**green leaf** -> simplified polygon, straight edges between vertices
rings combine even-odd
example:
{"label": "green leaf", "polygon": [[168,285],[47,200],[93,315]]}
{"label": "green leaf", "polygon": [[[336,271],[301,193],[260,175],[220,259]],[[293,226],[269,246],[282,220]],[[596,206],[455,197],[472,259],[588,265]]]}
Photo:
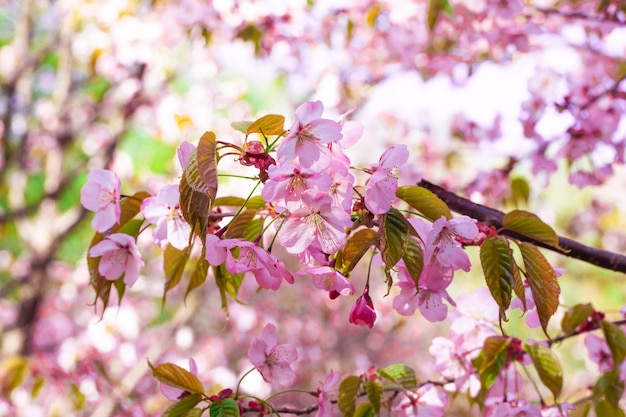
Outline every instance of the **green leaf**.
{"label": "green leaf", "polygon": [[548,338],[547,327],[550,317],[556,312],[559,302],[560,288],[558,284],[556,275],[552,267],[541,253],[537,247],[529,243],[523,242],[518,244],[524,261],[526,275],[534,300],[541,325],[544,332]]}
{"label": "green leaf", "polygon": [[264,135],[280,135],[285,131],[284,126],[284,121],[285,119],[283,115],[269,114],[258,119],[251,124],[248,128],[246,132],[248,135],[254,133],[260,133]]}
{"label": "green leaf", "polygon": [[503,227],[508,230],[515,232],[555,248],[559,248],[558,236],[554,230],[540,219],[535,214],[521,210],[513,210],[505,215],[503,219]]}
{"label": "green leaf", "polygon": [[204,412],[204,410],[199,408],[195,408],[186,412],[182,417],[201,417]]}
{"label": "green leaf", "polygon": [[188,411],[192,409],[201,401],[202,397],[198,394],[192,394],[185,397],[176,403],[167,408],[162,417],[183,417]]}
{"label": "green leaf", "polygon": [[418,242],[414,239],[410,239],[407,248],[402,257],[403,261],[409,273],[417,288],[419,283],[419,278],[423,269],[424,263],[423,255],[423,251],[421,247]]}
{"label": "green leaf", "polygon": [[190,372],[179,366],[172,363],[166,363],[160,364],[155,367],[148,361],[149,367],[152,369],[153,377],[161,382],[176,388],[195,394],[204,395],[204,389],[202,384],[198,378]]}
{"label": "green leaf", "polygon": [[516,177],[511,180],[511,185],[512,199],[515,204],[527,204],[530,196],[530,186],[527,180],[520,177]]}
{"label": "green leaf", "polygon": [[[205,132],[201,138],[196,149],[197,155],[196,154],[198,169],[203,182],[207,187],[207,191],[205,192],[210,198],[214,202],[217,192],[218,185],[217,166],[216,138],[214,132]],[[205,191],[196,189],[196,191]]]}
{"label": "green leaf", "polygon": [[164,305],[168,291],[170,290],[180,283],[182,275],[190,253],[189,247],[183,250],[180,250],[168,244],[164,252],[164,262],[163,266],[166,279],[162,300],[162,304]]}
{"label": "green leaf", "polygon": [[190,292],[195,289],[204,284],[205,281],[208,274],[208,269],[210,265],[206,259],[202,256],[197,262],[191,274],[189,283],[184,298],[186,299]]}
{"label": "green leaf", "polygon": [[621,381],[619,373],[620,369],[614,366],[613,370],[604,373],[597,381],[593,389],[593,399],[597,409],[599,403],[606,402],[602,407],[602,408],[612,412],[605,414],[598,413],[599,416],[616,415],[615,411],[620,411],[619,402],[624,392],[624,382]]}
{"label": "green leaf", "polygon": [[502,369],[506,365],[507,351],[510,344],[510,339],[505,336],[491,336],[486,339],[482,349],[478,357],[472,361],[473,364],[479,376],[481,383],[483,389],[487,389],[492,386]]}
{"label": "green leaf", "polygon": [[[380,411],[383,393],[383,386],[380,380],[375,379],[368,381],[365,385],[365,391],[368,399],[377,415]],[[357,410],[354,415],[358,415],[358,408]]]}
{"label": "green leaf", "polygon": [[609,401],[605,400],[599,400],[595,405],[595,412],[597,416],[608,417],[624,417],[625,415],[623,410],[618,406],[612,405]]}
{"label": "green leaf", "polygon": [[378,413],[375,409],[373,405],[368,402],[361,402],[357,407],[354,413],[353,417],[375,417]]}
{"label": "green leaf", "polygon": [[233,299],[237,300],[237,296],[238,290],[243,280],[244,276],[243,274],[233,274],[226,269],[225,264],[223,264],[213,268],[216,284],[220,292],[221,305],[224,312],[228,315],[228,302],[227,295],[230,295]]}
{"label": "green leaf", "polygon": [[565,336],[573,334],[580,325],[586,322],[587,318],[592,314],[594,310],[592,304],[588,303],[584,304],[578,304],[572,307],[565,312],[562,319],[561,324],[561,328]]}
{"label": "green leaf", "polygon": [[122,226],[117,233],[121,233],[126,234],[135,238],[136,239],[142,226],[144,221],[141,219],[132,219]]}
{"label": "green leaf", "polygon": [[[209,213],[211,209],[211,200],[209,196],[201,192],[194,190],[187,180],[187,175],[183,175],[179,184],[180,200],[180,208],[184,218],[190,226],[194,235],[198,236],[201,240],[203,247],[206,245],[206,230]],[[200,176],[197,172],[195,175]]]}
{"label": "green leaf", "polygon": [[434,221],[438,219],[442,216],[449,220],[453,217],[447,205],[436,195],[429,190],[419,186],[401,186],[396,191],[396,196],[424,215],[428,220]]}
{"label": "green leaf", "polygon": [[376,245],[378,241],[378,233],[371,229],[362,229],[351,235],[342,251],[342,273],[347,274],[351,272],[359,261],[369,249],[372,246]]}
{"label": "green leaf", "polygon": [[240,417],[239,408],[237,402],[231,398],[227,398],[222,401],[213,402],[209,409],[209,417]]}
{"label": "green leaf", "polygon": [[1,389],[0,393],[8,398],[12,392],[14,390],[21,385],[28,372],[28,361],[26,357],[14,355],[16,356],[8,356],[0,361],[0,389]]}
{"label": "green leaf", "polygon": [[626,356],[626,336],[620,327],[606,320],[602,320],[601,325],[606,341],[611,351],[615,369],[619,369]]}
{"label": "green leaf", "polygon": [[506,320],[506,311],[510,305],[512,291],[517,274],[519,280],[519,273],[507,240],[504,238],[497,236],[486,239],[480,247],[480,259],[486,282],[489,289],[500,310],[500,318]]}
{"label": "green leaf", "polygon": [[401,386],[406,389],[411,390],[417,388],[417,379],[414,370],[408,366],[403,364],[395,364],[387,367],[383,369],[378,368],[377,372],[380,376],[397,384]]}
{"label": "green leaf", "polygon": [[563,374],[560,362],[551,349],[539,344],[526,344],[525,349],[529,354],[541,380],[546,387],[551,391],[556,401],[561,392],[563,383]]}
{"label": "green leaf", "polygon": [[361,377],[356,376],[348,376],[342,380],[339,387],[338,396],[338,404],[339,410],[343,413],[344,417],[352,417],[355,411],[355,401],[362,383]]}
{"label": "green leaf", "polygon": [[231,122],[231,127],[232,127],[236,130],[246,135],[249,127],[253,122],[251,121],[239,121],[237,122]]}
{"label": "green leaf", "polygon": [[238,216],[231,220],[224,234],[224,238],[232,239],[241,238],[244,236],[247,229],[257,213],[257,210],[247,209],[241,212],[240,212]]}
{"label": "green leaf", "polygon": [[401,212],[396,209],[392,208],[389,212],[381,216],[381,225],[379,229],[379,237],[380,235],[379,245],[383,261],[388,268],[393,268],[402,257],[406,251],[410,240],[410,226],[408,222]]}
{"label": "green leaf", "polygon": [[430,0],[428,10],[427,19],[428,27],[431,32],[433,31],[440,16],[441,12],[443,12],[449,15],[452,15],[453,10],[451,5],[448,0]]}

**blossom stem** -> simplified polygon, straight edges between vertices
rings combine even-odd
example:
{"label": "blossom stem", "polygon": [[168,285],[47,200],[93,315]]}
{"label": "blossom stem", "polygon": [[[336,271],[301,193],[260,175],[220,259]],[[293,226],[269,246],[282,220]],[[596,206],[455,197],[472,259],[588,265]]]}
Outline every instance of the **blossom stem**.
{"label": "blossom stem", "polygon": [[256,368],[257,367],[253,367],[242,375],[237,384],[237,386],[235,392],[235,399],[239,399],[239,392],[241,383],[246,376],[253,372]]}
{"label": "blossom stem", "polygon": [[238,178],[245,179],[258,180],[258,178],[256,177],[246,176],[231,174],[220,174],[216,175],[219,177],[223,177]]}

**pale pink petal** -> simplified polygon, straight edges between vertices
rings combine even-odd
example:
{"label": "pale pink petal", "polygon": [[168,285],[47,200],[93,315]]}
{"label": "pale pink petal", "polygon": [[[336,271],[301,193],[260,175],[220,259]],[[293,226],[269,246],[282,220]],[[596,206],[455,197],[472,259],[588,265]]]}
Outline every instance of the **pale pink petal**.
{"label": "pale pink petal", "polygon": [[296,109],[295,114],[299,123],[302,125],[305,125],[314,120],[320,118],[323,113],[323,103],[320,101],[310,101],[302,104]]}
{"label": "pale pink petal", "polygon": [[100,199],[101,189],[100,185],[93,182],[88,182],[81,188],[81,203],[86,210],[93,211],[98,211],[101,207],[101,203]]}
{"label": "pale pink petal", "polygon": [[184,140],[180,145],[177,151],[179,162],[183,170],[186,168],[189,159],[191,155],[195,149],[194,145]]}
{"label": "pale pink petal", "polygon": [[253,365],[258,368],[265,364],[266,356],[267,344],[263,341],[258,338],[254,338],[252,341],[248,350],[248,358]]}
{"label": "pale pink petal", "polygon": [[273,347],[270,351],[269,356],[273,359],[278,362],[282,362],[291,363],[295,361],[298,357],[296,348],[292,345],[288,344],[282,344]]}
{"label": "pale pink petal", "polygon": [[131,257],[127,258],[125,273],[124,276],[124,282],[128,287],[132,287],[137,280],[139,276],[140,270],[144,265],[143,261],[141,261]]}
{"label": "pale pink petal", "polygon": [[303,221],[301,217],[293,217],[288,218],[278,235],[279,241],[289,253],[299,253],[304,252],[307,248],[315,239],[315,225],[311,222]]}
{"label": "pale pink petal", "polygon": [[152,224],[156,224],[159,220],[169,214],[169,209],[160,201],[158,197],[149,197],[144,199],[141,205],[141,211],[144,217],[148,222]]}
{"label": "pale pink petal", "polygon": [[439,293],[426,290],[422,290],[419,294],[419,308],[422,315],[430,322],[438,322],[446,319],[448,312],[448,308],[443,302],[441,295]]}
{"label": "pale pink petal", "polygon": [[159,200],[164,203],[173,208],[179,205],[180,201],[180,194],[178,185],[171,185],[163,187],[159,192],[158,195]]}
{"label": "pale pink petal", "polygon": [[206,236],[206,246],[207,248],[205,257],[209,264],[213,266],[218,266],[225,262],[227,255],[228,250],[218,244],[222,240],[217,236],[210,234]]}
{"label": "pale pink petal", "polygon": [[181,250],[187,247],[189,243],[189,239],[191,232],[191,227],[181,217],[176,216],[172,218],[167,221],[167,238],[170,244],[177,249]]}
{"label": "pale pink petal", "polygon": [[108,239],[105,239],[100,242],[92,247],[89,252],[89,257],[98,257],[108,252],[119,249],[119,246],[114,242]]}
{"label": "pale pink petal", "polygon": [[121,277],[121,276],[125,271],[127,254],[121,249],[117,249],[117,250],[105,253],[102,257],[99,264],[99,271],[101,275],[108,280],[115,280]]}
{"label": "pale pink petal", "polygon": [[296,376],[293,370],[291,369],[289,364],[284,362],[280,362],[272,365],[272,375],[277,383],[284,387],[292,386],[296,379]]}
{"label": "pale pink petal", "polygon": [[476,225],[476,220],[473,219],[467,216],[459,216],[449,221],[448,225],[453,232],[458,236],[462,237],[466,239],[474,239],[478,233],[478,228]]}
{"label": "pale pink petal", "polygon": [[390,170],[395,167],[399,167],[403,165],[408,161],[409,153],[406,145],[401,144],[399,145],[395,145],[387,149],[383,154],[380,159],[380,167],[386,170]]}
{"label": "pale pink petal", "polygon": [[269,323],[262,329],[259,339],[263,341],[266,345],[266,351],[270,350],[275,346],[277,341],[276,328],[273,324]]}
{"label": "pale pink petal", "polygon": [[326,144],[330,142],[337,141],[341,140],[343,136],[341,132],[341,126],[339,123],[329,119],[319,119],[312,121],[308,124],[309,128],[309,132],[319,139],[319,143]]}

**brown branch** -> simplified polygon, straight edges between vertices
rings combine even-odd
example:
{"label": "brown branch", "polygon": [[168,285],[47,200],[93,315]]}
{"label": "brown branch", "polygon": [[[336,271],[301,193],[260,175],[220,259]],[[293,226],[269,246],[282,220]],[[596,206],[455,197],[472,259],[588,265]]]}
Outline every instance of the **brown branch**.
{"label": "brown branch", "polygon": [[[503,229],[500,233],[518,240],[534,244],[572,258],[578,259],[603,268],[623,273],[626,273],[626,256],[618,254],[608,251],[587,246],[571,239],[559,236],[558,240],[560,247],[554,247],[531,238],[505,229]],[[421,180],[418,185],[429,190],[435,194],[449,206],[452,210],[461,214],[467,215],[488,225],[493,226],[500,229],[504,226],[502,224],[505,213],[495,209],[482,205],[473,202],[457,195],[425,180]]]}

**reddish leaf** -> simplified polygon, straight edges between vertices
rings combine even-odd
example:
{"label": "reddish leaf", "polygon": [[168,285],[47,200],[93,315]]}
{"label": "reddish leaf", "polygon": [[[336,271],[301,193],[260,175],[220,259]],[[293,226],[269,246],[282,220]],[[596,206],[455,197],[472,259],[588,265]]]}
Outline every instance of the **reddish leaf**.
{"label": "reddish leaf", "polygon": [[272,114],[264,116],[251,123],[247,129],[247,134],[258,133],[265,135],[280,135],[285,131],[284,126],[284,116],[280,115]]}
{"label": "reddish leaf", "polygon": [[371,229],[362,229],[351,235],[342,251],[342,274],[349,274],[369,248],[378,243],[378,233]]}
{"label": "reddish leaf", "polygon": [[198,378],[190,372],[181,367],[171,363],[165,363],[158,365],[155,368],[149,361],[148,363],[152,371],[154,377],[161,382],[176,388],[193,393],[203,395],[204,393],[204,389],[202,384]]}

